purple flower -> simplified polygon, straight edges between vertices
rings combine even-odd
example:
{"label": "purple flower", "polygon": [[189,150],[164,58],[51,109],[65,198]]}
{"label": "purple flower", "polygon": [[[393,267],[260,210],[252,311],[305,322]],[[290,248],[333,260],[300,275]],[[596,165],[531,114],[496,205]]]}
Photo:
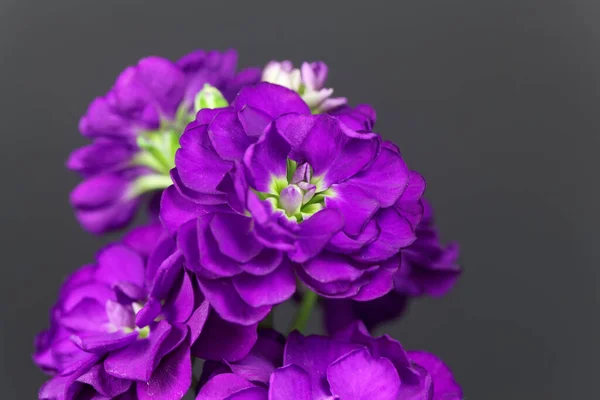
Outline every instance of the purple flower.
{"label": "purple flower", "polygon": [[109,92],[93,101],[80,121],[79,128],[83,135],[92,139],[92,143],[74,151],[67,162],[68,168],[81,174],[85,180],[72,192],[71,201],[79,221],[86,230],[95,233],[102,233],[121,228],[129,223],[140,203],[142,195],[163,189],[171,184],[168,174],[173,165],[174,154],[178,147],[178,140],[186,125],[194,119],[194,100],[205,84],[212,85],[221,91],[226,99],[233,99],[242,86],[258,81],[261,72],[257,69],[247,69],[236,75],[237,53],[232,50],[224,52],[198,50],[185,56],[175,63],[161,57],[147,57],[122,72]]}
{"label": "purple flower", "polygon": [[176,249],[175,242],[165,234],[160,224],[156,223],[133,230],[121,243],[109,245],[99,253],[96,263],[82,267],[70,276],[61,289],[58,301],[51,311],[50,328],[37,336],[34,360],[43,370],[54,375],[40,390],[39,399],[117,398],[122,399],[180,399],[189,389],[192,374],[191,355],[214,360],[238,360],[246,356],[256,339],[256,326],[240,327],[224,321],[215,314],[199,290],[195,277],[183,268],[181,255]]}
{"label": "purple flower", "polygon": [[397,148],[371,132],[353,130],[338,118],[327,115],[312,116],[307,106],[297,94],[279,85],[262,83],[243,89],[230,108],[200,111],[196,121],[190,124],[181,139],[181,149],[177,152],[172,177],[175,185],[166,190],[162,198],[161,219],[170,232],[177,232],[179,245],[186,259],[186,265],[198,275],[201,289],[223,319],[242,324],[253,324],[265,317],[273,305],[288,299],[297,289],[293,269],[305,284],[323,296],[367,301],[384,295],[392,289],[394,274],[400,266],[400,250],[415,241],[414,228],[421,218],[422,208],[420,198],[424,189],[424,181],[418,174],[409,172]]}
{"label": "purple flower", "polygon": [[197,400],[243,399],[270,400],[296,399],[301,400],[323,399],[384,400],[462,400],[462,392],[447,366],[436,357],[426,352],[406,352],[397,341],[388,336],[372,338],[361,323],[355,323],[333,338],[318,336],[303,336],[297,332],[291,333],[284,346],[281,338],[272,332],[263,330],[255,346],[247,357],[237,362],[216,365],[211,363],[209,370],[205,370]]}
{"label": "purple flower", "polygon": [[346,104],[347,98],[332,98],[333,89],[329,88],[325,88],[325,83],[328,73],[328,68],[326,64],[320,61],[310,63],[304,62],[299,70],[294,68],[291,61],[286,60],[282,62],[272,61],[265,66],[262,75],[262,81],[280,85],[299,93],[303,99],[314,113],[328,112]]}
{"label": "purple flower", "polygon": [[454,242],[445,247],[441,244],[437,229],[434,224],[433,211],[430,204],[424,201],[424,214],[421,223],[417,226],[416,233],[417,239],[413,244],[402,251],[402,259],[401,266],[394,276],[394,290],[383,297],[367,302],[357,302],[345,300],[329,300],[324,301],[325,311],[325,323],[329,332],[334,332],[346,326],[357,319],[362,320],[369,329],[379,324],[393,319],[402,314],[406,307],[410,298],[421,296],[428,296],[439,297],[448,293],[461,275],[461,271],[457,263],[459,252],[458,245]]}

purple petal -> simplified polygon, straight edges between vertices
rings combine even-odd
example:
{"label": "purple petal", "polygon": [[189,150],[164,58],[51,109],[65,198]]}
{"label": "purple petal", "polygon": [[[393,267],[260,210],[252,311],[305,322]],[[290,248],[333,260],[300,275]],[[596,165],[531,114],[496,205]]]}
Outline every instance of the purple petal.
{"label": "purple petal", "polygon": [[238,112],[238,116],[239,120],[243,127],[246,134],[251,137],[258,137],[262,135],[265,131],[267,127],[272,120],[270,116],[259,109],[251,106],[246,106]]}
{"label": "purple petal", "polygon": [[258,339],[248,355],[238,361],[227,363],[232,372],[253,382],[260,382],[266,384],[269,382],[269,377],[276,367],[282,365],[284,344],[285,340],[282,335],[275,331],[262,329],[259,333]]}
{"label": "purple petal", "polygon": [[342,231],[335,234],[327,245],[327,248],[333,251],[347,254],[355,252],[376,240],[379,235],[379,228],[374,220],[371,219],[365,226],[362,232],[354,237],[350,237]]}
{"label": "purple petal", "polygon": [[101,363],[96,365],[95,365],[85,373],[78,378],[77,381],[91,386],[99,393],[110,398],[115,397],[127,391],[131,385],[131,381],[114,377],[106,373]]}
{"label": "purple petal", "polygon": [[246,326],[240,325],[228,322],[224,320],[215,312],[211,311],[199,337],[192,347],[192,354],[197,357],[209,360],[219,360],[236,361],[245,357],[251,350],[257,339],[257,324]]}
{"label": "purple petal", "polygon": [[89,336],[79,336],[75,335],[70,338],[74,343],[83,350],[87,352],[102,354],[124,347],[134,342],[138,336],[137,332],[126,333],[119,331],[118,332],[98,334]]}
{"label": "purple petal", "polygon": [[189,329],[191,334],[191,343],[194,343],[201,333],[207,320],[209,315],[210,306],[207,300],[203,300],[200,305],[192,314],[186,323],[187,323]]}
{"label": "purple petal", "polygon": [[192,381],[192,368],[190,354],[189,343],[184,343],[175,350],[163,358],[154,371],[150,379],[144,382],[137,382],[137,395],[140,400],[153,400],[157,399],[166,400],[180,400],[188,391]]}
{"label": "purple petal", "polygon": [[267,390],[261,387],[254,387],[250,388],[244,389],[227,397],[227,400],[268,400],[268,394]]}
{"label": "purple petal", "polygon": [[290,399],[305,400],[310,400],[312,391],[310,377],[306,371],[295,365],[288,365],[274,371],[270,378],[269,393],[269,400],[286,400]]}
{"label": "purple petal", "polygon": [[153,297],[150,297],[142,309],[136,314],[135,319],[135,325],[141,328],[145,327],[151,324],[160,314],[162,307],[159,300]]}
{"label": "purple petal", "polygon": [[166,319],[171,322],[182,323],[188,320],[194,310],[194,290],[189,276],[187,272],[183,272],[180,279],[174,286],[171,293],[165,302],[162,308],[163,314]]}
{"label": "purple petal", "polygon": [[147,382],[150,378],[155,367],[158,363],[158,356],[161,345],[167,338],[171,330],[171,326],[165,321],[161,321],[155,326],[151,327],[150,335],[145,339],[138,340],[126,347],[109,354],[104,363],[104,367],[109,374],[119,378],[137,380]]}
{"label": "purple petal", "polygon": [[353,298],[354,300],[361,301],[369,301],[383,296],[391,291],[394,287],[394,275],[396,270],[388,268],[380,268],[372,273],[367,283],[361,287],[358,293]]}
{"label": "purple petal", "polygon": [[253,222],[249,217],[237,214],[216,213],[210,222],[210,228],[219,248],[223,254],[239,262],[244,263],[249,261],[258,255],[263,247],[254,237],[252,230]]}
{"label": "purple petal", "polygon": [[349,257],[326,251],[322,253],[310,260],[302,264],[304,271],[311,277],[319,282],[326,283],[337,281],[354,281],[363,275],[364,271],[353,266]]}
{"label": "purple petal", "polygon": [[249,381],[237,375],[228,373],[220,374],[213,377],[202,387],[195,400],[213,400],[226,399],[230,396],[245,389],[251,388],[255,386]]}
{"label": "purple petal", "polygon": [[289,260],[284,259],[281,265],[271,273],[261,276],[257,276],[246,273],[241,274],[233,278],[233,285],[243,300],[251,306],[255,307],[268,306],[282,303],[291,297],[294,293],[296,289],[296,279]]}
{"label": "purple petal", "polygon": [[310,371],[312,392],[312,398],[322,398],[330,395],[329,386],[326,379],[327,369],[332,362],[360,347],[359,345],[341,342],[326,337],[316,336],[309,336],[305,337],[294,330],[288,337],[284,353],[284,365],[294,364],[300,367],[306,371]]}
{"label": "purple petal", "polygon": [[378,201],[381,207],[391,207],[399,198],[408,185],[409,181],[409,171],[404,161],[399,154],[392,151],[385,147],[382,147],[378,157],[367,169],[354,176],[349,182],[360,187]]}
{"label": "purple petal", "polygon": [[335,336],[336,339],[363,345],[369,349],[371,355],[375,357],[383,357],[390,360],[398,372],[403,384],[416,381],[417,376],[410,369],[411,365],[407,354],[399,342],[387,335],[382,336],[375,338],[371,337],[363,322],[355,321],[344,329],[337,332]]}
{"label": "purple petal", "polygon": [[181,148],[176,152],[175,161],[178,175],[185,186],[198,192],[207,193],[217,193],[216,188],[233,166],[231,162],[222,159],[216,152],[213,147],[208,134],[206,126],[200,126],[196,128],[186,130],[180,140]]}
{"label": "purple petal", "polygon": [[64,326],[76,332],[78,331],[85,332],[106,332],[106,324],[109,322],[106,313],[105,306],[92,299],[87,298],[84,299],[61,317],[60,322]]}
{"label": "purple petal", "polygon": [[365,226],[379,208],[379,203],[358,186],[345,183],[340,183],[342,184],[334,185],[330,188],[335,192],[335,196],[327,197],[325,203],[327,208],[337,209],[344,218],[344,230],[348,235],[355,236],[359,235]]}
{"label": "purple petal", "polygon": [[176,281],[179,277],[183,268],[183,257],[179,251],[176,251],[161,263],[155,275],[150,292],[150,296],[158,300],[163,300],[169,293],[175,284]]}
{"label": "purple petal", "polygon": [[386,359],[373,357],[366,349],[362,348],[354,351],[344,356],[336,361],[327,368],[327,378],[331,388],[331,393],[342,398],[361,400],[381,399],[382,400],[396,400],[400,386],[400,380],[396,371],[392,363]]}
{"label": "purple petal", "polygon": [[79,123],[79,130],[84,136],[91,137],[97,137],[102,136],[118,138],[126,138],[134,135],[134,130],[130,121],[114,112],[109,105],[106,98],[98,97],[90,105],[85,114],[81,119]]}
{"label": "purple petal", "polygon": [[245,150],[254,142],[248,136],[239,120],[236,112],[232,111],[223,111],[216,116],[209,125],[208,132],[212,145],[221,158],[230,161],[241,160]]}
{"label": "purple petal", "polygon": [[135,154],[135,148],[126,141],[108,140],[104,141],[98,141],[75,150],[71,154],[67,162],[67,167],[72,170],[86,176],[125,166]]}
{"label": "purple petal", "polygon": [[274,119],[284,114],[291,113],[310,114],[310,109],[297,93],[282,86],[272,84],[264,82],[260,82],[254,86],[243,87],[233,104],[237,112],[247,106],[251,106],[257,108]]}
{"label": "purple petal", "polygon": [[343,226],[343,216],[336,210],[326,208],[316,213],[306,220],[299,224],[300,229],[297,235],[297,240],[295,248],[289,254],[290,258],[295,262],[302,263],[318,254],[327,244],[334,234],[341,230]]}
{"label": "purple petal", "polygon": [[272,272],[282,263],[283,257],[283,253],[275,249],[264,248],[258,255],[248,262],[240,265],[240,269],[253,275],[265,275]]}
{"label": "purple petal", "polygon": [[455,380],[450,369],[438,358],[432,354],[420,351],[411,351],[407,353],[411,361],[427,370],[432,378],[434,390],[433,400],[459,400],[463,399],[463,394],[460,386]]}
{"label": "purple petal", "polygon": [[135,228],[124,236],[122,240],[122,243],[132,249],[137,253],[146,258],[147,258],[155,247],[164,232],[162,225],[158,222],[154,222],[149,224]]}
{"label": "purple petal", "polygon": [[382,209],[376,214],[375,219],[380,230],[380,234],[377,240],[371,243],[354,258],[363,262],[373,262],[385,260],[397,254],[403,248],[407,247],[415,241],[416,237],[413,228],[407,219],[403,217],[393,208]]}
{"label": "purple petal", "polygon": [[399,213],[409,220],[413,227],[416,228],[420,221],[423,215],[424,209],[422,197],[426,187],[426,183],[423,177],[415,171],[411,171],[409,177],[409,184],[395,205],[395,206]]}
{"label": "purple petal", "polygon": [[[211,223],[217,214],[213,214],[201,217],[197,221],[197,236],[193,234],[193,229],[190,223],[186,224],[185,229],[182,228],[180,236],[180,245],[191,268],[197,271],[206,270],[218,277],[227,277],[242,273],[238,263],[221,252],[219,247],[219,243],[215,238],[211,229]],[[195,238],[197,243],[192,243]]]}
{"label": "purple petal", "polygon": [[145,280],[145,268],[144,261],[139,255],[129,248],[123,245],[118,244],[114,244],[103,249],[98,256],[98,267],[96,271],[96,279],[111,285],[118,282],[129,282],[143,287]]}
{"label": "purple petal", "polygon": [[290,150],[290,146],[273,126],[254,144],[249,147],[244,156],[244,163],[249,173],[249,183],[255,189],[261,192],[270,192],[270,185],[273,177],[283,179],[286,177],[286,163]]}
{"label": "purple petal", "polygon": [[264,319],[271,309],[270,306],[253,307],[244,302],[234,287],[231,281],[226,279],[218,279],[214,280],[206,279],[199,279],[199,283],[202,290],[207,299],[221,317],[228,321],[246,326],[255,324]]}

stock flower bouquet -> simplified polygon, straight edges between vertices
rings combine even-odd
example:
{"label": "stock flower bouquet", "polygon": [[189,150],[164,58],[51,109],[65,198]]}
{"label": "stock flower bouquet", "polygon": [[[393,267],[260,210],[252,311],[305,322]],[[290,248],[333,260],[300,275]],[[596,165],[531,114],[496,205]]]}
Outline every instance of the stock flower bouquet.
{"label": "stock flower bouquet", "polygon": [[[462,400],[462,392],[445,363],[430,353],[406,350],[390,336],[372,337],[368,329],[401,315],[411,298],[425,295],[440,296],[449,291],[460,274],[457,245],[442,246],[433,221],[431,206],[423,199],[425,179],[407,166],[398,147],[374,132],[376,113],[370,105],[353,105],[326,86],[328,67],[322,62],[304,63],[297,69],[290,61],[266,63],[266,67],[237,70],[237,53],[231,50],[225,52],[196,50],[175,62],[151,56],[124,70],[108,93],[94,100],[79,123],[79,131],[92,142],[72,153],[66,166],[83,177],[69,197],[77,219],[85,230],[98,235],[128,228],[120,240],[100,250],[93,263],[81,267],[67,278],[50,313],[49,328],[36,337],[34,363],[52,376],[39,391],[39,399],[180,399],[191,390],[197,399],[333,399]],[[273,325],[273,308],[287,300],[298,305],[292,328],[284,331]],[[304,335],[313,307],[323,306],[327,336]],[[147,216],[146,225],[130,227],[141,208]],[[194,376],[193,363],[203,363],[201,376]]]}

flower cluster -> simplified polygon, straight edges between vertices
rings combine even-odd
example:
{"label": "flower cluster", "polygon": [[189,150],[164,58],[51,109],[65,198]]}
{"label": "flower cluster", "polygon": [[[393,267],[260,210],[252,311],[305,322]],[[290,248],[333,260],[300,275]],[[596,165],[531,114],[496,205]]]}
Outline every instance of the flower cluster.
{"label": "flower cluster", "polygon": [[[459,276],[457,245],[442,247],[433,223],[431,206],[423,200],[426,180],[408,167],[397,147],[373,131],[377,115],[369,105],[350,106],[346,98],[332,98],[333,89],[324,87],[329,70],[323,62],[304,63],[297,70],[290,61],[270,62],[263,68],[247,68],[236,74],[237,53],[198,50],[175,62],[151,56],[122,72],[111,91],[93,101],[80,123],[80,131],[93,142],[73,152],[66,165],[85,178],[71,194],[71,202],[82,228],[98,235],[126,227],[142,203],[148,200],[149,222],[126,233],[120,240],[100,250],[94,263],[79,268],[64,283],[50,315],[49,329],[37,335],[34,362],[53,377],[40,388],[39,399],[180,399],[191,389],[199,399],[398,399],[461,400],[462,394],[449,369],[437,357],[425,352],[407,352],[390,336],[372,338],[367,329],[400,315],[409,298],[426,295],[439,296],[448,292]],[[287,337],[273,329],[273,307],[290,299],[299,301],[297,314]],[[312,309],[320,303],[324,307],[325,325],[331,336],[302,336]],[[194,360],[203,360],[203,371],[199,379],[193,377]]]}

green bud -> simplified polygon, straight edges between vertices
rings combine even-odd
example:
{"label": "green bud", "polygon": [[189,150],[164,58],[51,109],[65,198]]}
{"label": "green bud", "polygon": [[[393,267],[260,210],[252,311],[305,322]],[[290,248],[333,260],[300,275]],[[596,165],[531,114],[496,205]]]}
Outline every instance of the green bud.
{"label": "green bud", "polygon": [[220,91],[215,87],[209,84],[205,84],[200,92],[196,96],[194,102],[194,107],[195,113],[204,108],[213,109],[218,108],[227,107],[229,104]]}

